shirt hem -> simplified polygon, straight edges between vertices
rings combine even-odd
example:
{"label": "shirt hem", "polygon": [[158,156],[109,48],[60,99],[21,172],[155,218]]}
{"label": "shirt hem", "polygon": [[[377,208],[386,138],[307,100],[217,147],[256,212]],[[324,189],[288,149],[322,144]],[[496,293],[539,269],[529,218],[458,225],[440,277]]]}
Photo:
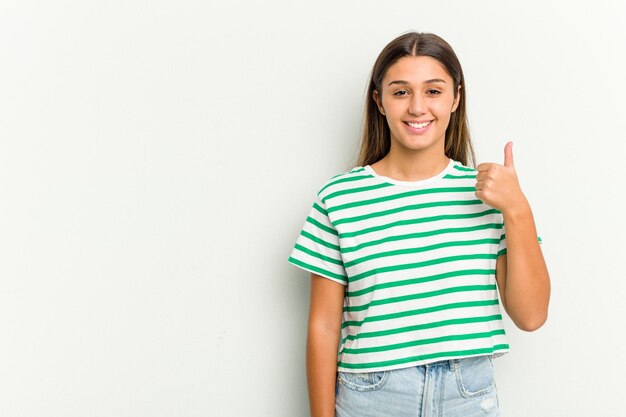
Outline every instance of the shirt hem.
{"label": "shirt hem", "polygon": [[338,372],[351,373],[364,373],[375,372],[390,371],[425,365],[437,362],[455,359],[460,359],[472,357],[487,356],[492,356],[494,359],[504,355],[510,351],[510,349],[499,349],[489,353],[483,353],[464,356],[453,355],[440,357],[435,359],[429,359],[420,361],[416,361],[407,363],[380,367],[352,369],[354,368],[344,368],[340,366],[337,367]]}
{"label": "shirt hem", "polygon": [[345,286],[347,285],[347,281],[343,281],[337,278],[331,277],[319,271],[316,271],[297,264],[288,259],[288,262],[292,265],[300,269],[317,275],[322,277],[333,281]]}

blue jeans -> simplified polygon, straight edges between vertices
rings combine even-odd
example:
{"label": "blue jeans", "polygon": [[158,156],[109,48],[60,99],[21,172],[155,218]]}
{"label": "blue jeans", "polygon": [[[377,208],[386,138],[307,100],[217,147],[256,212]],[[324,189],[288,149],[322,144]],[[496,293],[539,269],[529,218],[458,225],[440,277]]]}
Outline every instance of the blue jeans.
{"label": "blue jeans", "polygon": [[492,356],[477,356],[459,359],[446,360],[424,365],[394,370],[363,373],[352,373],[338,372],[335,413],[336,417],[495,417],[500,415],[496,390],[493,374]]}

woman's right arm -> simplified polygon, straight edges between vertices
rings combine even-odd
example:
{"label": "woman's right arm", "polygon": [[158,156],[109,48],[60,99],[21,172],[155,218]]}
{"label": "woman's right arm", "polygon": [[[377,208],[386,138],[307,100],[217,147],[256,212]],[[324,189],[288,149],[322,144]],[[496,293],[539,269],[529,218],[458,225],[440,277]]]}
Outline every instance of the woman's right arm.
{"label": "woman's right arm", "polygon": [[339,283],[312,273],[311,280],[310,302],[306,356],[307,380],[311,417],[335,417],[335,391],[337,372],[337,351],[339,342],[345,286]]}

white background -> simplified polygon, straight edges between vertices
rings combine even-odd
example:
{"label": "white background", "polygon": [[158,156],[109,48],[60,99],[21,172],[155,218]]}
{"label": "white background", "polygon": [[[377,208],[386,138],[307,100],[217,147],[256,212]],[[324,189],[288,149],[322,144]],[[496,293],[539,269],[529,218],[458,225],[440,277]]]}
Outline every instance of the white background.
{"label": "white background", "polygon": [[433,32],[445,38],[455,49],[465,70],[470,122],[479,162],[502,162],[504,143],[513,139],[516,165],[523,189],[532,205],[554,287],[549,322],[536,333],[523,333],[506,321],[512,352],[496,361],[498,388],[504,417],[623,416],[626,225],[624,187],[626,64],[626,8],[620,1],[387,1],[359,0],[300,2],[294,1],[31,1],[0,2],[0,417],[308,416],[304,355],[309,276],[285,261],[321,183],[352,166],[356,155],[367,78],[375,58],[386,43],[407,30]]}

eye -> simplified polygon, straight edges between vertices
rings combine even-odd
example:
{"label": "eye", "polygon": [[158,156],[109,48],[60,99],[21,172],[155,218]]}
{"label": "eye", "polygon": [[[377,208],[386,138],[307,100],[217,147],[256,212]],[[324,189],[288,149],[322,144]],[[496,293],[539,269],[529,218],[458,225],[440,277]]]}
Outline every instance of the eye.
{"label": "eye", "polygon": [[427,91],[428,94],[433,95],[438,95],[442,93],[438,90],[434,89],[431,89]]}
{"label": "eye", "polygon": [[404,96],[408,94],[408,91],[406,90],[398,90],[393,93],[394,96]]}

